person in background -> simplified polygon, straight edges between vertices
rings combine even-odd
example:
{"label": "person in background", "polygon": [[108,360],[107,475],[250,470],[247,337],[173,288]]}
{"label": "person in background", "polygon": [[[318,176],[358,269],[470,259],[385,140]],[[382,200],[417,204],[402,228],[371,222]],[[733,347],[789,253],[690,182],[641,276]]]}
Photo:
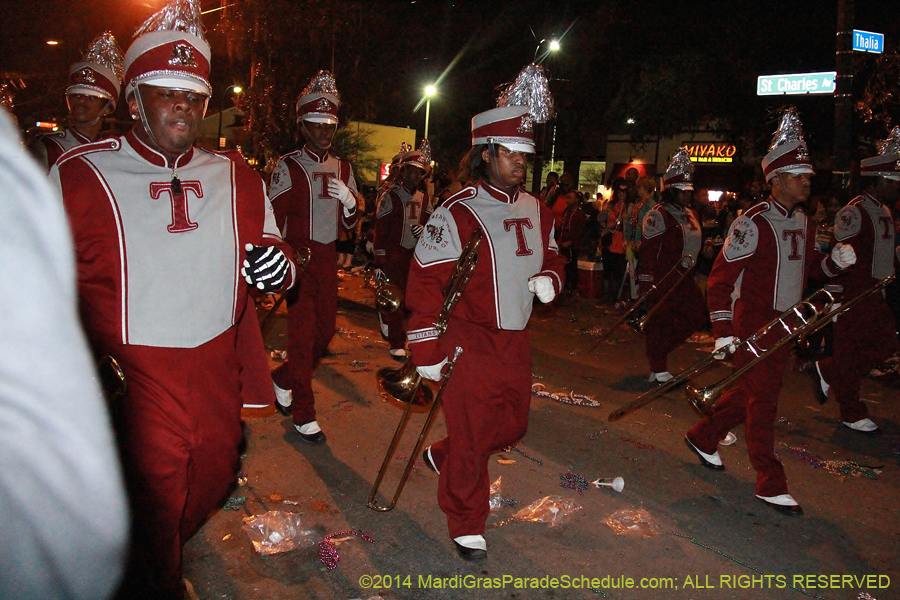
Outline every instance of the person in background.
{"label": "person in background", "polygon": [[565,273],[565,282],[564,292],[571,296],[577,294],[578,284],[578,260],[581,250],[583,231],[588,217],[582,208],[583,198],[581,192],[570,191],[566,194],[567,208],[563,215],[563,222],[557,238],[557,243],[561,253],[566,260]]}
{"label": "person in background", "polygon": [[[736,339],[745,340],[801,300],[807,278],[824,279],[837,276],[856,261],[852,246],[835,246],[828,257],[815,252],[814,226],[800,207],[809,198],[813,171],[796,112],[789,108],[785,113],[762,165],[773,194],[767,201],[757,204],[734,221],[723,248],[715,262],[709,279],[708,303],[715,342],[715,358],[724,358],[726,352],[734,353],[734,363],[739,369],[754,359],[753,351],[743,345],[735,349]],[[715,404],[712,415],[704,418],[686,433],[685,442],[704,467],[715,470],[725,469],[716,447],[733,427],[744,422],[748,453],[757,475],[756,497],[767,506],[787,515],[802,515],[800,504],[788,493],[786,474],[776,452],[774,427],[785,365],[791,346],[785,345],[748,370]],[[759,344],[764,348],[771,344],[770,336],[763,336]]]}
{"label": "person in background", "polygon": [[546,177],[545,184],[540,193],[540,197],[548,207],[552,207],[555,202],[559,192],[558,186],[559,182],[559,174],[553,171],[549,171]]}
{"label": "person in background", "polygon": [[0,108],[0,277],[17,285],[0,285],[0,330],[4,331],[0,360],[0,423],[4,423],[0,443],[0,552],[0,596],[6,600],[98,600],[111,597],[120,582],[127,552],[128,518],[124,486],[109,416],[96,380],[94,362],[79,322],[72,239],[58,195],[23,149],[17,131],[6,111]]}
{"label": "person in background", "polygon": [[[851,244],[856,252],[857,260],[855,266],[834,282],[842,287],[836,290],[839,300],[850,301],[885,279],[895,274],[895,264],[900,258],[895,250],[893,218],[889,209],[900,197],[900,127],[895,127],[889,138],[881,143],[881,151],[877,156],[862,160],[860,166],[862,192],[838,212],[834,219],[833,235],[837,244]],[[813,374],[816,380],[815,390],[821,404],[827,401],[828,392],[832,389],[838,402],[843,425],[853,431],[864,433],[878,432],[878,427],[870,417],[867,406],[860,398],[860,381],[875,367],[900,349],[896,333],[896,325],[882,291],[871,295],[837,318],[833,325],[833,355],[817,361]]]}
{"label": "person in background", "polygon": [[360,199],[350,163],[330,151],[338,123],[339,96],[333,76],[326,71],[320,71],[299,96],[296,107],[298,120],[305,143],[302,148],[281,157],[269,185],[269,194],[278,226],[292,249],[309,248],[311,256],[308,267],[288,298],[288,359],[272,373],[276,397],[276,408],[283,414],[290,416],[301,441],[311,444],[325,444],[326,437],[317,421],[312,383],[315,365],[325,353],[335,332],[338,288],[336,241],[340,231],[350,232],[356,226]]}
{"label": "person in background", "polygon": [[624,230],[626,249],[627,270],[633,275],[632,279],[633,283],[631,294],[632,299],[636,299],[638,295],[637,282],[637,266],[641,243],[641,233],[643,221],[646,215],[656,204],[655,194],[656,184],[652,177],[641,177],[635,183],[636,199],[624,223]]}
{"label": "person in background", "polygon": [[628,189],[624,179],[618,178],[612,184],[612,195],[606,207],[606,218],[604,232],[601,237],[604,277],[606,285],[605,303],[614,304],[617,300],[622,289],[626,272],[625,239],[624,235],[625,205]]}
{"label": "person in background", "polygon": [[575,190],[575,184],[573,176],[568,173],[563,173],[559,181],[559,185],[553,197],[553,202],[546,204],[554,214],[556,230],[559,231],[562,226],[563,214],[568,206],[567,195]]}
{"label": "person in background", "polygon": [[38,136],[30,146],[32,153],[48,172],[64,152],[76,146],[94,141],[99,137],[104,125],[103,119],[114,112],[118,101],[123,74],[122,67],[123,56],[112,33],[104,32],[93,41],[87,53],[85,60],[72,65],[70,69],[69,84],[66,90],[66,100],[69,111],[69,127],[61,132]]}
{"label": "person in background", "polygon": [[[385,277],[402,292],[405,298],[409,270],[417,240],[421,236],[425,223],[432,212],[430,200],[421,190],[421,182],[431,164],[430,151],[423,140],[423,149],[405,152],[400,161],[398,183],[383,195],[377,208],[374,235],[374,261],[376,269],[376,277]],[[404,303],[396,311],[380,316],[387,329],[387,339],[390,344],[390,357],[401,361],[406,359],[406,321],[408,313]]]}
{"label": "person in background", "polygon": [[847,191],[842,188],[834,188],[827,193],[822,199],[823,214],[816,224],[816,246],[818,250],[824,254],[829,253],[834,243],[834,236],[835,220],[836,216],[841,209],[849,203],[849,196]]}
{"label": "person in background", "polygon": [[[434,382],[442,379],[442,370],[458,346],[463,350],[444,389],[443,406],[448,435],[424,450],[425,464],[439,474],[438,501],[447,518],[449,534],[460,557],[466,560],[486,560],[485,523],[489,513],[488,463],[491,453],[520,439],[526,433],[531,393],[531,359],[527,327],[535,296],[544,303],[551,302],[562,288],[564,261],[554,241],[553,216],[544,203],[521,188],[526,174],[526,154],[534,152],[532,116],[537,109],[505,105],[476,115],[472,121],[472,148],[461,164],[462,179],[474,181],[433,213],[417,245],[409,279],[407,304],[411,312],[408,333],[410,351],[419,375]],[[444,334],[439,334],[436,324],[444,302],[442,291],[450,279],[464,247],[479,228],[483,233],[475,269],[449,320]],[[516,80],[518,86],[527,71]]]}

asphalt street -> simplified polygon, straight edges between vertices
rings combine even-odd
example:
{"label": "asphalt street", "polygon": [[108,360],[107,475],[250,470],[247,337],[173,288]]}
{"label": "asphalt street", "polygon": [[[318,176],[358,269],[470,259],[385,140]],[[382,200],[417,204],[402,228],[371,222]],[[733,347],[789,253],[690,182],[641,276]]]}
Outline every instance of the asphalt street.
{"label": "asphalt street", "polygon": [[[560,306],[536,306],[530,325],[534,382],[539,385],[533,397],[528,434],[515,447],[491,458],[491,481],[501,478],[501,505],[492,512],[486,536],[489,556],[485,563],[466,563],[457,556],[436,500],[438,477],[415,456],[415,468],[394,511],[381,513],[368,509],[365,502],[402,411],[379,396],[374,371],[395,364],[378,332],[372,297],[358,274],[341,276],[337,333],[315,376],[318,419],[329,439],[325,446],[309,446],[298,439],[288,418],[269,408],[245,409],[246,450],[231,498],[186,546],[185,575],[198,598],[258,599],[567,598],[734,600],[761,599],[900,599],[900,424],[898,382],[864,380],[863,394],[882,434],[870,437],[842,427],[834,399],[820,406],[813,395],[810,377],[788,363],[776,427],[776,445],[788,476],[791,494],[803,505],[804,517],[784,517],[754,498],[755,475],[747,455],[742,427],[736,428],[737,443],[719,450],[727,470],[716,472],[702,467],[684,445],[683,434],[699,418],[679,390],[612,424],[606,415],[650,388],[642,338],[624,328],[590,354],[595,338],[588,331],[615,320],[615,310],[586,298],[571,299]],[[246,518],[280,510],[299,523],[295,549],[270,555],[257,554],[244,528]],[[425,416],[416,413],[392,461],[383,489],[392,490]],[[671,372],[692,366],[712,345],[709,336],[698,336],[670,356]],[[557,523],[507,520],[536,501],[556,495]],[[286,346],[285,316],[280,313],[266,340],[275,366]],[[340,560],[329,570],[320,557],[320,544],[329,535]],[[612,476],[625,479],[622,493],[591,483]],[[427,439],[436,440],[445,432],[440,412]],[[704,384],[726,372],[707,373]]]}

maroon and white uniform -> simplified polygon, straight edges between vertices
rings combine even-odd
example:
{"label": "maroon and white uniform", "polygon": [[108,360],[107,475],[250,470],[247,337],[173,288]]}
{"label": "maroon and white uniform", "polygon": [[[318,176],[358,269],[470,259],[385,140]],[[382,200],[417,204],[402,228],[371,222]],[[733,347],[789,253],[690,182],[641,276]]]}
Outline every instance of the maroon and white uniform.
{"label": "maroon and white uniform", "polygon": [[[124,136],[83,145],[63,155],[49,176],[60,188],[73,233],[82,319],[96,353],[114,356],[124,370],[129,390],[115,411],[126,472],[134,503],[135,552],[165,580],[159,585],[172,590],[181,585],[181,547],[226,493],[233,479],[241,437],[240,410],[243,402],[262,403],[274,400],[253,301],[248,301],[248,287],[239,273],[247,243],[290,250],[280,239],[261,178],[238,157],[192,148],[172,162],[143,143],[131,132]],[[294,266],[284,285],[292,284]]]}
{"label": "maroon and white uniform", "polygon": [[282,157],[271,177],[269,192],[277,223],[286,242],[294,249],[308,247],[312,253],[309,265],[288,296],[288,361],[274,371],[272,377],[277,387],[293,391],[292,416],[294,423],[301,425],[316,420],[312,382],[314,364],[325,352],[334,334],[336,322],[337,288],[337,256],[335,246],[339,229],[352,230],[357,221],[357,208],[348,210],[336,199],[328,194],[328,179],[338,178],[349,187],[354,196],[359,195],[350,163],[329,152],[321,158],[305,147]]}
{"label": "maroon and white uniform", "polygon": [[[408,274],[417,239],[413,232],[413,227],[425,224],[430,216],[431,207],[423,192],[417,191],[413,194],[401,185],[392,187],[386,190],[377,206],[374,233],[374,264],[383,271],[390,281],[405,293]],[[405,348],[406,332],[404,324],[405,318],[405,308],[381,316],[388,329],[388,340],[393,350]]]}
{"label": "maroon and white uniform", "polygon": [[[718,338],[732,336],[745,339],[801,300],[807,277],[817,280],[835,276],[842,272],[829,257],[815,251],[815,226],[799,208],[789,211],[771,197],[749,209],[733,222],[723,248],[715,262],[709,278],[707,297],[714,337]],[[703,419],[688,432],[689,439],[702,452],[714,454],[719,441],[734,427],[744,422],[749,455],[757,474],[756,494],[767,498],[788,493],[786,476],[774,449],[774,425],[785,363],[791,347],[787,345],[759,363],[741,377],[736,387],[726,392],[716,404],[714,414]],[[737,368],[746,364],[754,357],[748,350],[740,350],[734,359]],[[773,340],[765,336],[759,343],[766,348]],[[773,332],[776,340],[782,332]]]}
{"label": "maroon and white uniform", "polygon": [[[868,417],[868,409],[859,397],[861,378],[899,349],[894,320],[882,291],[867,298],[839,317],[833,326],[833,355],[818,362],[821,375],[831,386],[839,403],[842,421],[852,423]],[[835,216],[834,239],[853,246],[857,259],[856,264],[834,283],[840,284],[840,299],[847,302],[895,272],[894,225],[890,209],[869,194],[864,194],[854,199]]]}
{"label": "maroon and white uniform", "polygon": [[48,172],[57,162],[62,154],[71,149],[80,145],[92,142],[86,137],[73,128],[68,128],[60,132],[40,136],[31,145],[32,150],[38,160],[45,168]]}
{"label": "maroon and white uniform", "polygon": [[645,350],[652,373],[668,372],[667,359],[668,354],[702,326],[706,319],[705,302],[693,276],[685,277],[678,283],[678,272],[674,273],[663,283],[662,278],[685,256],[690,256],[696,264],[702,245],[700,224],[693,210],[670,203],[658,204],[648,212],[643,220],[641,233],[642,245],[638,266],[638,279],[642,294],[654,285],[658,286],[648,297],[648,306],[655,306],[664,295],[677,284],[676,288],[648,321],[645,328]]}
{"label": "maroon and white uniform", "polygon": [[[457,345],[464,350],[445,388],[443,406],[447,424],[447,437],[431,445],[431,455],[440,473],[438,496],[440,506],[447,515],[450,537],[482,534],[489,509],[488,455],[494,450],[514,443],[526,433],[530,399],[531,373],[530,348],[526,329],[535,295],[527,288],[531,277],[549,276],[557,293],[562,289],[564,261],[557,249],[553,234],[554,216],[540,200],[520,189],[510,195],[482,181],[462,189],[434,212],[417,244],[407,287],[407,305],[411,312],[408,336],[413,361],[420,366],[434,365],[451,355]],[[435,325],[443,303],[442,291],[451,276],[457,260],[474,230],[480,227],[484,233],[474,273],[451,316],[446,332],[439,337]]]}

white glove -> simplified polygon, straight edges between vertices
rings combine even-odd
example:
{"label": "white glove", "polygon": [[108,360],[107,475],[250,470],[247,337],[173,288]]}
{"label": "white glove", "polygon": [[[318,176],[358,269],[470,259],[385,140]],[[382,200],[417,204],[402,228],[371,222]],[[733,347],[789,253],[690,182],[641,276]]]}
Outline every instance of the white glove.
{"label": "white glove", "polygon": [[328,179],[328,192],[331,197],[340,201],[348,211],[355,209],[357,206],[357,200],[347,185],[340,179],[336,177],[333,177]]}
{"label": "white glove", "polygon": [[840,269],[845,269],[856,263],[856,255],[852,246],[848,244],[839,243],[832,249],[831,258]]}
{"label": "white glove", "polygon": [[417,239],[420,237],[424,230],[424,226],[420,224],[415,225],[411,226],[411,232],[413,236]]}
{"label": "white glove", "polygon": [[280,288],[291,268],[289,260],[281,250],[273,246],[256,246],[247,242],[245,246],[247,256],[240,271],[246,282],[264,292],[270,292]]}
{"label": "white glove", "polygon": [[532,293],[536,294],[540,301],[544,303],[549,303],[554,299],[556,294],[554,290],[551,278],[547,276],[539,276],[529,280],[528,284],[528,288]]}
{"label": "white glove", "polygon": [[434,381],[440,381],[442,378],[442,368],[448,363],[448,359],[444,358],[441,362],[435,365],[427,366],[419,366],[416,368],[417,372],[421,377]]}
{"label": "white glove", "polygon": [[715,342],[714,351],[714,358],[717,360],[724,360],[726,353],[731,354],[735,351],[734,342],[734,336],[727,336],[725,337],[717,338]]}

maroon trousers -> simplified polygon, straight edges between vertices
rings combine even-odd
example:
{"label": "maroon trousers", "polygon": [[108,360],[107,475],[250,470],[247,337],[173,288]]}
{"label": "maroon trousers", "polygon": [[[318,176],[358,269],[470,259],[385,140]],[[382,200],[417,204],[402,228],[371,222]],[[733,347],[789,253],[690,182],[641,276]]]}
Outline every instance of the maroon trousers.
{"label": "maroon trousers", "polygon": [[110,349],[125,371],[129,391],[116,411],[116,425],[133,512],[132,556],[120,597],[164,599],[182,597],[182,547],[226,494],[234,479],[241,436],[241,366],[235,349],[237,326],[194,349],[123,346]]}
{"label": "maroon trousers", "polygon": [[[397,286],[405,296],[408,276],[413,253],[412,249],[401,248],[391,251],[388,262],[380,267],[391,283]],[[405,348],[406,342],[406,325],[409,314],[404,302],[397,311],[390,313],[382,314],[382,320],[388,327],[388,341],[392,350]]]}
{"label": "maroon trousers", "polygon": [[[741,377],[735,387],[724,393],[716,405],[712,416],[703,419],[690,430],[687,435],[695,446],[705,453],[711,454],[717,451],[719,440],[723,439],[732,428],[744,422],[747,447],[751,462],[757,473],[756,495],[770,497],[788,493],[786,476],[782,465],[775,452],[774,425],[777,414],[778,400],[783,380],[784,365],[791,352],[791,345],[786,345],[763,360]],[[745,339],[770,321],[757,317],[735,320],[741,324],[737,329],[738,338]],[[748,351],[739,351],[734,359],[737,369],[747,364],[754,356]],[[769,347],[771,343],[767,336],[760,343],[761,347]]]}
{"label": "maroon trousers", "polygon": [[491,330],[455,319],[439,342],[448,356],[452,356],[453,348],[460,345],[463,351],[445,388],[442,400],[447,427],[447,437],[431,445],[432,456],[439,471],[438,501],[447,518],[450,537],[483,534],[489,511],[490,486],[488,464],[491,453],[514,444],[526,434],[531,391],[531,369],[528,336],[525,331]]}
{"label": "maroon trousers", "polygon": [[[669,353],[680,345],[703,325],[707,318],[705,302],[702,295],[693,278],[690,274],[680,282],[677,288],[663,303],[647,323],[645,327],[645,349],[651,372],[656,373],[668,371],[667,357]],[[651,294],[648,300],[652,307],[664,293]]]}
{"label": "maroon trousers", "polygon": [[821,373],[826,382],[831,386],[840,407],[841,421],[852,423],[868,417],[868,409],[860,399],[861,380],[875,367],[882,363],[900,348],[895,331],[895,322],[884,298],[876,293],[840,316],[833,326],[833,355],[818,362]]}
{"label": "maroon trousers", "polygon": [[335,332],[336,319],[337,287],[338,283],[335,244],[313,244],[311,260],[306,270],[299,278],[293,289],[288,292],[288,359],[271,374],[274,382],[279,388],[292,390],[293,401],[291,410],[293,422],[300,425],[316,420],[312,380],[316,362],[324,355]]}

